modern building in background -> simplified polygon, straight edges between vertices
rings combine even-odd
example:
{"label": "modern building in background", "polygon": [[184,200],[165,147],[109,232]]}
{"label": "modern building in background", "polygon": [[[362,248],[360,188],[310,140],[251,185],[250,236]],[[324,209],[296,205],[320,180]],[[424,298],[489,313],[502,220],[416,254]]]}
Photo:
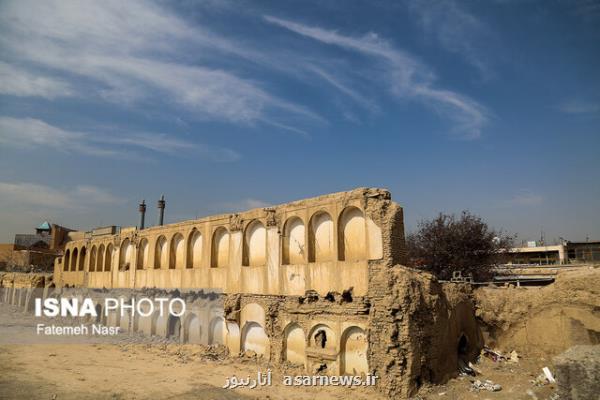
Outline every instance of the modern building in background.
{"label": "modern building in background", "polygon": [[569,264],[600,263],[600,241],[573,242],[566,241],[562,244],[547,246],[537,246],[537,242],[530,242],[528,246],[515,248],[511,249],[507,255],[507,264],[520,265],[562,265]]}

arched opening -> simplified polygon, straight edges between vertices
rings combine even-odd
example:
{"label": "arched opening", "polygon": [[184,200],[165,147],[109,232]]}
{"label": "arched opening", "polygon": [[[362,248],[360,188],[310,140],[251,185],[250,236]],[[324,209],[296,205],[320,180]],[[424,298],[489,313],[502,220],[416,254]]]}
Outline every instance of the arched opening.
{"label": "arched opening", "polygon": [[198,230],[193,229],[189,236],[188,243],[188,251],[187,268],[196,268],[200,267],[202,259],[202,247],[203,245],[202,240],[202,236]]}
{"label": "arched opening", "polygon": [[104,268],[104,261],[105,249],[104,245],[100,245],[99,249],[98,249],[96,265],[96,271],[98,272],[102,272]]}
{"label": "arched opening", "polygon": [[78,271],[84,271],[85,264],[86,260],[86,247],[82,247],[78,258]]}
{"label": "arched opening", "polygon": [[225,330],[225,323],[223,317],[216,317],[211,320],[210,324],[209,337],[209,344],[224,344],[225,340],[224,336]]}
{"label": "arched opening", "polygon": [[286,221],[284,228],[282,259],[283,265],[292,265],[305,263],[306,254],[305,231],[305,227],[303,221],[298,217],[292,217]]}
{"label": "arched opening", "polygon": [[144,238],[140,242],[138,250],[137,264],[136,269],[141,270],[147,267],[148,266],[149,250],[149,245],[148,240]]}
{"label": "arched opening", "polygon": [[342,374],[356,376],[364,374],[368,374],[368,368],[367,355],[368,343],[366,335],[363,329],[355,326],[347,329],[342,336],[341,350],[342,354]]}
{"label": "arched opening", "polygon": [[70,270],[72,271],[76,271],[77,267],[78,255],[78,249],[76,248],[74,249],[73,249],[71,257],[71,263]]}
{"label": "arched opening", "polygon": [[184,251],[185,249],[183,236],[179,232],[173,236],[171,240],[170,252],[169,269],[179,269],[183,268],[184,256]]}
{"label": "arched opening", "polygon": [[331,217],[327,212],[321,211],[313,215],[309,224],[309,262],[324,262],[333,260],[334,253],[333,230],[333,221]]}
{"label": "arched opening", "polygon": [[459,339],[457,346],[457,353],[459,365],[460,366],[461,362],[464,366],[468,363],[469,359],[468,354],[469,356],[469,343],[467,337],[462,333]]}
{"label": "arched opening", "polygon": [[113,246],[112,244],[108,244],[106,248],[105,259],[105,264],[104,271],[111,271],[112,267],[113,250]]}
{"label": "arched opening", "polygon": [[226,321],[226,338],[225,342],[231,354],[240,354],[240,343],[241,339],[239,326],[236,322]]}
{"label": "arched opening", "polygon": [[120,247],[119,256],[119,270],[129,270],[130,268],[133,256],[134,250],[133,246],[129,239],[125,238],[122,242]]}
{"label": "arched opening", "polygon": [[163,269],[167,268],[168,263],[167,262],[168,253],[167,248],[167,241],[165,237],[161,235],[156,242],[155,249],[155,253],[154,268],[157,269],[163,268]]}
{"label": "arched opening", "polygon": [[70,249],[67,249],[64,256],[63,261],[63,271],[67,271],[69,270],[70,262],[70,253],[71,255]]}
{"label": "arched opening", "polygon": [[270,344],[269,339],[263,327],[256,322],[250,321],[244,325],[242,332],[242,351],[254,351],[257,355],[264,356],[268,356]]}
{"label": "arched opening", "polygon": [[293,364],[300,365],[305,365],[306,356],[305,351],[306,344],[304,331],[302,329],[298,324],[292,323],[286,327],[284,332],[285,336],[285,360]]}
{"label": "arched opening", "polygon": [[173,315],[169,315],[167,330],[167,335],[165,335],[169,338],[173,338],[179,340],[180,340],[181,326],[181,322],[180,318]]}
{"label": "arched opening", "polygon": [[90,272],[94,272],[96,269],[96,264],[97,250],[96,246],[93,246],[90,252],[90,256],[89,269]]}
{"label": "arched opening", "polygon": [[266,230],[263,224],[259,221],[255,220],[248,225],[245,231],[244,240],[244,244],[243,265],[248,266],[262,266],[266,265]]}
{"label": "arched opening", "polygon": [[150,312],[148,307],[143,307],[143,311],[144,315],[135,314],[139,316],[137,324],[137,330],[144,333],[146,335],[152,335],[156,333],[156,323],[158,311],[156,311],[150,315],[145,315]]}
{"label": "arched opening", "polygon": [[214,232],[212,241],[211,260],[211,266],[216,268],[221,267],[227,267],[229,263],[229,233],[224,227],[220,227]]}
{"label": "arched opening", "polygon": [[130,321],[131,313],[127,310],[122,310],[122,316],[121,314],[119,323],[120,329],[121,327],[120,332],[128,332],[130,329]]}
{"label": "arched opening", "polygon": [[95,307],[96,315],[95,323],[101,323],[102,319],[102,307],[100,303],[97,303]]}
{"label": "arched opening", "polygon": [[190,314],[186,320],[186,324],[184,328],[184,342],[194,344],[201,344],[201,323],[199,318],[194,314]]}
{"label": "arched opening", "polygon": [[359,209],[355,207],[347,207],[341,214],[339,218],[338,230],[339,234],[338,249],[340,261],[354,261],[367,259],[367,248],[366,223],[363,212]]}

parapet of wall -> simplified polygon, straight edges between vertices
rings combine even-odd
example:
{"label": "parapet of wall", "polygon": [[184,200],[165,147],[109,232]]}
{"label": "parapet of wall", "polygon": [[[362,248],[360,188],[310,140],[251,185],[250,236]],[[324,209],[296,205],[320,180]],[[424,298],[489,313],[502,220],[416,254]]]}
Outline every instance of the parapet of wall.
{"label": "parapet of wall", "polygon": [[464,285],[450,284],[441,284],[430,274],[401,266],[396,266],[380,270],[371,278],[372,286],[378,290],[371,299],[372,305],[369,317],[369,363],[382,380],[380,387],[389,397],[410,397],[426,382],[439,383],[443,382],[456,373],[460,357],[466,362],[474,360],[483,346],[483,339],[475,317],[474,306],[470,299],[470,288]]}
{"label": "parapet of wall", "polygon": [[31,273],[9,272],[4,273],[0,273],[0,288],[42,288],[52,284],[52,273]]}
{"label": "parapet of wall", "polygon": [[575,345],[591,345],[600,344],[600,316],[597,312],[600,308],[600,269],[584,267],[580,270],[562,272],[558,274],[554,283],[548,286],[523,288],[509,287],[485,287],[474,290],[477,307],[477,316],[483,325],[487,343],[502,349],[516,349],[519,353],[533,355],[542,354],[546,357],[556,355]]}
{"label": "parapet of wall", "polygon": [[332,291],[339,293],[350,290],[357,296],[366,295],[369,290],[369,276],[371,269],[378,265],[390,266],[405,259],[404,233],[401,207],[391,201],[390,193],[381,189],[360,188],[350,191],[326,195],[267,208],[251,210],[237,214],[226,214],[145,229],[123,228],[118,234],[78,239],[67,244],[64,255],[55,264],[55,276],[57,284],[105,288],[215,288],[230,293],[281,295],[303,295],[312,289],[323,296]]}

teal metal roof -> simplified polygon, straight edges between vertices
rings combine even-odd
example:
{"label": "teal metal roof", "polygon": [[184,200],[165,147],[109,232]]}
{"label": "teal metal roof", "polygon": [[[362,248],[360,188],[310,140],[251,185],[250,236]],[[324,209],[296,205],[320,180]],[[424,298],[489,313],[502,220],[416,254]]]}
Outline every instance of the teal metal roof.
{"label": "teal metal roof", "polygon": [[45,221],[36,228],[39,230],[51,230],[51,226],[50,226],[49,222]]}

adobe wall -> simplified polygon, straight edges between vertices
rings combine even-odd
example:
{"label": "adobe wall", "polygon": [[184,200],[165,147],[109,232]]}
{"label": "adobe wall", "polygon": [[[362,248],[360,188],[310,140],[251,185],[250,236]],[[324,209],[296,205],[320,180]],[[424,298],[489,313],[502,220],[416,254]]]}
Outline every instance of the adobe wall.
{"label": "adobe wall", "polygon": [[[393,397],[409,397],[425,382],[440,382],[456,372],[458,357],[471,357],[481,344],[472,304],[466,290],[444,286],[428,274],[400,266],[406,258],[402,208],[391,200],[390,192],[380,189],[361,188],[353,190],[235,214],[226,214],[145,229],[125,228],[115,235],[74,236],[65,248],[65,255],[55,261],[54,280],[58,290],[66,286],[82,288],[130,288],[142,291],[150,288],[190,290],[206,288],[223,291],[223,310],[186,316],[172,323],[181,328],[179,337],[183,342],[225,345],[231,354],[255,354],[274,365],[294,365],[308,373],[361,375],[372,374],[379,376],[377,389]],[[136,330],[166,336],[173,330],[161,321],[138,324]],[[468,342],[462,355],[456,350],[461,337]],[[113,318],[107,324],[128,324]],[[15,290],[3,297],[15,300]]]}
{"label": "adobe wall", "polygon": [[554,283],[543,287],[482,287],[474,291],[477,308],[476,312],[486,335],[486,342],[497,348],[514,349],[519,353],[546,357],[556,355],[575,345],[596,345],[600,344],[600,279],[600,268],[583,267],[577,270],[569,270],[559,272]]}
{"label": "adobe wall", "polygon": [[134,228],[124,228],[117,234],[70,241],[66,246],[64,256],[56,260],[54,272],[56,284],[103,288],[211,288],[220,289],[227,293],[242,293],[280,295],[303,295],[308,289],[324,295],[331,291],[340,292],[352,288],[354,295],[366,295],[368,291],[368,274],[372,265],[392,265],[403,261],[405,256],[402,217],[402,209],[391,201],[389,192],[379,189],[362,189],[322,196],[269,208],[251,210],[237,214],[226,214],[141,230]]}

